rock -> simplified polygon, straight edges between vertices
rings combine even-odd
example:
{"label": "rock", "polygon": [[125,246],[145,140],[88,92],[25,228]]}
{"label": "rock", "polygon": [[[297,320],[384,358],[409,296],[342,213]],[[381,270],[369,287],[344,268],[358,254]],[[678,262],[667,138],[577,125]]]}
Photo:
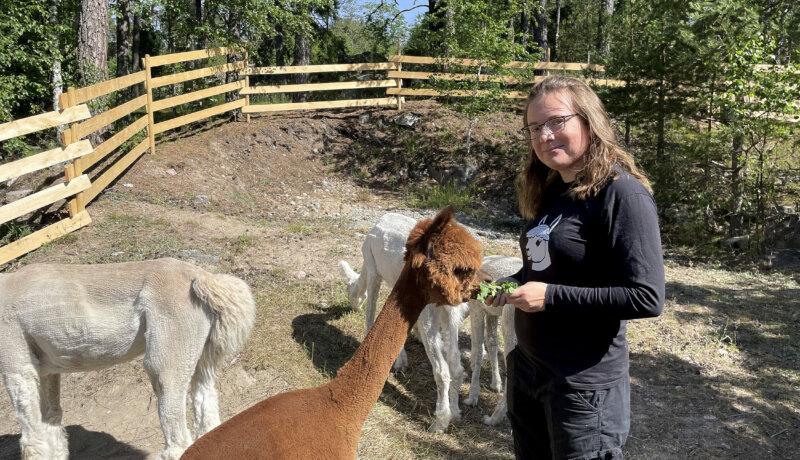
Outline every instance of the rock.
{"label": "rock", "polygon": [[394,123],[399,126],[410,128],[413,128],[420,120],[420,116],[410,112],[405,112],[394,119]]}
{"label": "rock", "polygon": [[126,182],[127,183],[123,183],[122,186],[128,188],[132,188],[135,186],[132,183]]}
{"label": "rock", "polygon": [[307,278],[307,273],[303,271],[298,271],[294,273],[294,275],[298,280],[302,280]]}
{"label": "rock", "polygon": [[477,235],[485,237],[489,239],[498,239],[503,238],[501,234],[497,232],[485,230],[476,230]]}
{"label": "rock", "polygon": [[178,252],[177,256],[181,259],[194,261],[198,263],[212,264],[216,264],[220,262],[220,257],[216,255],[210,254],[206,254],[196,249],[189,249]]}
{"label": "rock", "polygon": [[721,246],[726,247],[731,249],[740,250],[747,249],[749,246],[749,236],[747,235],[733,237],[720,241]]}
{"label": "rock", "polygon": [[27,196],[34,192],[30,189],[21,189],[7,192],[5,196],[6,196],[6,202],[9,203],[18,200]]}
{"label": "rock", "polygon": [[794,269],[800,270],[800,250],[796,249],[781,249],[774,252],[768,256],[769,262],[769,268],[781,270]]}
{"label": "rock", "polygon": [[236,366],[233,372],[234,376],[233,381],[238,385],[245,388],[253,385],[256,383],[256,379],[252,376],[244,369],[240,366]]}
{"label": "rock", "polygon": [[124,251],[115,251],[110,254],[111,257],[118,257],[124,254]]}
{"label": "rock", "polygon": [[177,171],[175,170],[176,169],[170,168],[165,171],[167,175],[172,176],[173,176],[177,175]]}
{"label": "rock", "polygon": [[210,202],[209,197],[205,195],[197,195],[194,200],[194,202],[193,202],[195,206],[205,206],[209,204]]}
{"label": "rock", "polygon": [[371,114],[368,112],[360,115],[358,121],[359,123],[364,124],[369,123],[371,120]]}

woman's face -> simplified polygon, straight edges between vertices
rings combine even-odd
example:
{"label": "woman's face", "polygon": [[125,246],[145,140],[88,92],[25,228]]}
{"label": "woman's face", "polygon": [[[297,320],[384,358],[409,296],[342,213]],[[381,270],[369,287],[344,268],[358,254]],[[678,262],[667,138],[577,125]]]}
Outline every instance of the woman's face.
{"label": "woman's face", "polygon": [[[551,92],[538,96],[527,107],[527,120],[531,135],[532,147],[538,159],[548,167],[559,172],[564,182],[570,182],[575,179],[577,173],[583,165],[583,157],[586,153],[590,144],[590,132],[584,120],[579,116],[573,116],[562,123],[558,117],[567,117],[576,113],[567,94],[559,92]],[[549,126],[541,126],[547,122]],[[538,131],[533,129],[539,127]]]}

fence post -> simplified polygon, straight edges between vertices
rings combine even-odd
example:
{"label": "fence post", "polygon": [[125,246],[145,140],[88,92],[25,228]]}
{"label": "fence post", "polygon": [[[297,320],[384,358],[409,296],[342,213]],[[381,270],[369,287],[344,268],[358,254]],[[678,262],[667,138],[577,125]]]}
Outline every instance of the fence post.
{"label": "fence post", "polygon": [[[247,70],[249,66],[249,55],[247,51],[245,51],[244,60],[244,69]],[[250,84],[250,80],[249,75],[245,75],[245,83],[244,87],[246,91],[249,90]],[[249,94],[245,94],[245,107],[250,106],[250,98]],[[249,111],[246,115],[246,122],[250,124],[251,118]]]}
{"label": "fence post", "polygon": [[147,100],[146,107],[148,119],[148,126],[149,148],[151,154],[155,155],[155,140],[154,123],[153,100],[152,75],[151,69],[149,61],[150,56],[147,53],[143,59],[143,64],[145,72],[145,85],[147,96]]}
{"label": "fence post", "polygon": [[[396,97],[397,103],[397,109],[398,111],[402,110],[403,99],[401,95],[399,93]],[[402,78],[397,78],[396,80],[397,84],[397,88],[399,91],[402,87]],[[402,62],[397,62],[397,70],[398,72],[402,71]]]}
{"label": "fence post", "polygon": [[[71,123],[68,129],[63,131],[60,139],[62,148],[65,148],[74,142],[78,140],[75,130],[75,124]],[[74,87],[69,87],[67,92],[62,94],[59,100],[60,111],[75,106]],[[67,183],[84,172],[79,170],[80,165],[76,165],[78,160],[73,160],[68,162],[65,168],[65,182]],[[85,209],[79,199],[80,193],[68,200],[68,208],[70,217],[74,217]]]}

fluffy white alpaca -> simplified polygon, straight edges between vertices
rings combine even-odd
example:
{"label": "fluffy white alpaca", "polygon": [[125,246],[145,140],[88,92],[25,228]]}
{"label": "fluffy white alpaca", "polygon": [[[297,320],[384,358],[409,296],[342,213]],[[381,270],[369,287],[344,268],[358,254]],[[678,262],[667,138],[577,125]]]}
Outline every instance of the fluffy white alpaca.
{"label": "fluffy white alpaca", "polygon": [[[425,307],[414,327],[414,331],[422,343],[431,364],[437,389],[437,399],[434,420],[427,430],[440,433],[448,427],[450,422],[460,419],[459,393],[464,374],[458,347],[458,330],[468,311],[467,303],[454,306],[445,306],[437,308],[430,305]],[[340,267],[347,279],[347,290],[351,306],[357,309],[366,300],[365,316],[366,330],[370,329],[375,319],[378,295],[382,281],[386,282],[390,289],[394,285],[402,270],[405,245],[409,232],[417,222],[413,219],[397,213],[386,213],[368,233],[362,246],[363,263],[361,273],[356,273],[346,261],[340,261]],[[407,367],[407,354],[403,349],[392,367],[397,370]]]}
{"label": "fluffy white alpaca", "polygon": [[[514,326],[514,306],[509,304],[499,308],[488,306],[477,300],[470,300],[468,304],[471,327],[471,358],[472,376],[469,394],[464,403],[473,406],[477,405],[480,391],[480,374],[484,356],[484,342],[486,343],[491,369],[491,388],[500,392],[501,386],[498,358],[498,320],[500,320],[504,343],[504,358],[516,345],[516,336]],[[510,276],[518,272],[523,263],[521,259],[515,257],[499,256],[486,256],[481,267],[483,272],[494,280]],[[505,392],[502,392],[492,415],[484,417],[484,423],[488,425],[496,425],[505,419],[506,413],[506,405]]]}
{"label": "fluffy white alpaca", "polygon": [[166,445],[159,458],[178,458],[194,439],[186,425],[186,393],[190,389],[194,413],[195,438],[219,425],[218,400],[215,382],[217,368],[237,353],[249,335],[255,319],[255,302],[245,281],[229,275],[216,275],[174,258],[147,261],[100,265],[60,265],[34,264],[0,277],[0,368],[21,428],[21,451],[23,459],[66,459],[68,454],[66,434],[61,424],[62,412],[59,399],[61,373],[97,370],[144,355],[144,365],[158,400],[158,411]]}

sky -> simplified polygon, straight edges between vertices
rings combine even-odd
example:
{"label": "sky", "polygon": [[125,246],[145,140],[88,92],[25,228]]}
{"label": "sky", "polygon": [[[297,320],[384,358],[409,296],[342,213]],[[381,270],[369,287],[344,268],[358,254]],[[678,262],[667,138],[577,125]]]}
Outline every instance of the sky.
{"label": "sky", "polygon": [[[404,10],[409,9],[415,6],[423,5],[405,13],[403,15],[407,25],[411,25],[416,21],[418,16],[425,13],[427,10],[427,0],[384,0],[387,2],[396,1],[399,10]],[[354,0],[354,6],[360,8],[368,4],[376,4],[379,0]]]}
{"label": "sky", "polygon": [[411,8],[418,5],[425,5],[410,11],[403,14],[407,24],[412,25],[416,20],[417,16],[424,14],[427,10],[427,0],[397,0],[399,10],[403,10]]}

